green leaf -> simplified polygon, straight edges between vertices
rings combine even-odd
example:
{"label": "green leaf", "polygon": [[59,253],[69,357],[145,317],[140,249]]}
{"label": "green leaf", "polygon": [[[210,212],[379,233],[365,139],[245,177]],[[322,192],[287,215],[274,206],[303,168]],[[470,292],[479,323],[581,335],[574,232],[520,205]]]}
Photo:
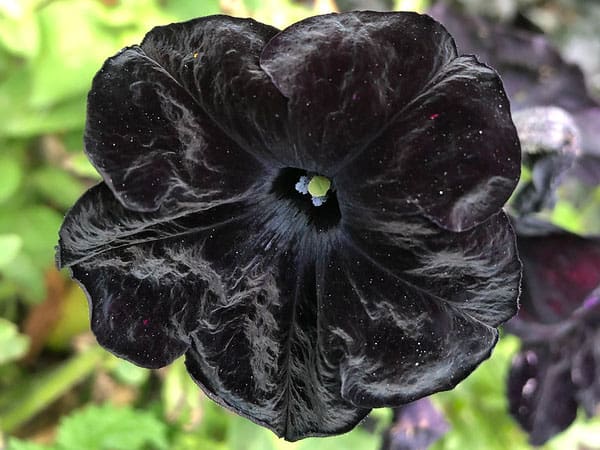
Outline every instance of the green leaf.
{"label": "green leaf", "polygon": [[505,391],[505,384],[511,358],[519,346],[519,340],[513,336],[506,335],[501,338],[490,359],[482,363],[478,369],[451,391],[439,393],[431,397],[434,402],[442,407],[451,426],[450,432],[432,446],[430,450],[454,450],[475,449],[498,450],[530,450],[526,436],[508,414],[508,408]]}
{"label": "green leaf", "polygon": [[[196,398],[200,395],[201,399],[200,407],[197,411],[202,415],[193,419],[197,420],[200,419],[197,424],[191,423],[193,421],[182,421],[186,416],[181,416],[175,424],[178,430],[175,434],[171,446],[171,450],[196,450],[200,449],[213,450],[231,450],[227,440],[229,426],[235,426],[231,421],[233,414],[215,403],[198,391],[198,387],[195,385],[196,393],[187,393]],[[183,364],[183,358],[182,358],[174,363],[177,364]]]}
{"label": "green leaf", "polygon": [[554,224],[572,232],[577,233],[581,232],[583,227],[581,223],[581,212],[571,204],[565,201],[558,201],[555,205],[551,215],[551,219]]}
{"label": "green leaf", "polygon": [[[185,394],[193,397],[190,403],[194,403],[197,397],[201,397],[200,407],[196,410],[188,409],[189,412],[196,413],[200,413],[199,417],[193,414],[187,415],[185,414],[173,417],[176,420],[175,425],[182,429],[189,430],[185,435],[180,435],[174,442],[182,448],[189,448],[193,442],[199,441],[206,442],[217,442],[225,444],[227,437],[233,414],[206,397],[199,391],[197,386],[195,386],[195,392],[189,391]],[[208,448],[212,449],[214,447],[205,447],[199,446],[191,448]],[[182,359],[173,364],[179,364],[183,362]],[[191,381],[189,375],[186,377]]]}
{"label": "green leaf", "polygon": [[165,416],[169,421],[184,424],[194,423],[194,418],[199,418],[202,406],[203,395],[196,384],[188,374],[184,364],[183,358],[180,358],[168,367],[162,387],[161,393]]}
{"label": "green leaf", "polygon": [[113,356],[113,360],[111,366],[111,373],[119,382],[134,386],[140,386],[148,380],[150,373],[148,369],[137,366],[125,360]]}
{"label": "green leaf", "polygon": [[12,293],[19,295],[21,299],[33,303],[37,303],[42,301],[46,295],[46,290],[44,276],[44,271],[45,267],[39,267],[34,264],[32,257],[21,252],[13,260],[10,264],[2,268],[0,281],[3,291],[8,295]]}
{"label": "green leaf", "polygon": [[381,448],[381,435],[372,434],[359,426],[350,432],[339,436],[331,437],[325,439],[321,438],[310,438],[300,441],[294,448],[298,450],[328,450],[333,449],[356,450],[377,450]]}
{"label": "green leaf", "polygon": [[[253,11],[258,10],[261,6],[261,0],[243,0],[243,4],[248,10]],[[285,2],[282,2],[286,7]]]}
{"label": "green leaf", "polygon": [[39,18],[42,35],[42,47],[38,56],[33,63],[35,67],[33,73],[30,103],[36,107],[47,107],[84,94],[89,90],[93,76],[99,69],[105,59],[115,53],[118,47],[113,35],[102,30],[95,19],[93,2],[52,2],[40,11]]}
{"label": "green leaf", "polygon": [[116,407],[109,404],[100,406],[92,405],[69,416],[61,422],[57,436],[56,446],[63,450],[127,450],[150,449],[168,449],[167,427],[151,413],[126,407]]}
{"label": "green leaf", "polygon": [[197,2],[176,0],[170,0],[165,2],[164,2],[162,7],[165,12],[173,16],[176,20],[181,21],[187,20],[198,17],[221,13],[221,9],[219,4],[220,0],[205,0],[201,2]]}
{"label": "green leaf", "polygon": [[0,158],[0,180],[2,180],[0,184],[0,203],[4,202],[12,196],[18,190],[22,177],[22,172],[20,164],[15,158],[12,158],[7,155],[2,155]]}
{"label": "green leaf", "polygon": [[17,256],[22,246],[22,241],[21,237],[15,234],[2,234],[0,237],[0,269],[1,269],[11,263]]}
{"label": "green leaf", "polygon": [[394,9],[397,11],[414,11],[422,13],[425,13],[429,7],[430,3],[430,0],[396,0],[395,2]]}
{"label": "green leaf", "polygon": [[555,224],[575,233],[586,235],[598,235],[600,232],[600,186],[590,186],[580,182],[576,179],[570,178],[557,189],[557,202],[554,208],[550,213],[548,218]]}
{"label": "green leaf", "polygon": [[600,417],[596,417],[588,420],[582,412],[573,424],[569,428],[552,439],[542,448],[552,450],[577,449],[592,449],[597,448],[600,441]]}
{"label": "green leaf", "polygon": [[238,416],[233,416],[228,431],[228,445],[230,450],[328,450],[333,449],[356,450],[378,450],[381,446],[381,435],[372,434],[362,428],[358,427],[348,433],[338,436],[323,438],[309,438],[293,443],[282,440],[270,431],[248,420]]}
{"label": "green leaf", "polygon": [[244,3],[253,17],[257,20],[274,26],[281,29],[285,28],[293,23],[315,14],[315,10],[309,8],[301,3],[295,3],[288,0],[284,1],[280,0],[245,0]]}
{"label": "green leaf", "polygon": [[55,450],[55,447],[51,447],[37,444],[32,442],[25,441],[15,438],[10,438],[8,442],[8,446],[6,450]]}
{"label": "green leaf", "polygon": [[519,183],[528,183],[532,181],[533,179],[533,175],[531,169],[526,166],[523,165],[521,168],[521,172],[519,180]]}
{"label": "green leaf", "polygon": [[175,450],[230,450],[227,444],[208,439],[202,436],[190,433],[183,432],[176,435],[170,449]]}
{"label": "green leaf", "polygon": [[40,41],[40,35],[37,21],[33,11],[37,7],[38,1],[16,0],[5,0],[0,2],[0,45],[7,49],[11,53],[27,58],[34,56],[38,52]]}
{"label": "green leaf", "polygon": [[44,206],[11,205],[4,208],[0,217],[0,234],[9,234],[18,236],[22,243],[21,251],[13,257],[10,263],[0,267],[1,274],[0,281],[2,291],[8,293],[12,291],[21,295],[24,300],[31,302],[41,301],[45,295],[44,272],[54,265],[54,248],[58,239],[58,230],[62,221],[62,216],[55,211]]}
{"label": "green leaf", "polygon": [[5,319],[0,318],[0,365],[12,361],[16,360],[25,354],[29,345],[29,341],[28,337],[20,334],[19,333],[15,324]]}
{"label": "green leaf", "polygon": [[4,0],[0,2],[0,15],[15,19],[22,17],[31,15],[33,12],[43,4],[45,0]]}
{"label": "green leaf", "polygon": [[[119,7],[110,7],[97,2],[94,9],[93,16],[112,33],[120,36],[122,45],[131,45],[135,43],[139,43],[147,31],[153,27],[159,25],[164,25],[172,21],[159,6],[166,2],[163,0],[158,1],[154,0],[150,1],[146,0],[127,0],[119,2]],[[210,4],[213,0],[204,0],[200,2],[175,0],[179,3],[187,4],[191,7],[201,8],[205,1]]]}
{"label": "green leaf", "polygon": [[253,423],[249,420],[236,415],[231,417],[230,427],[228,429],[227,443],[230,450],[278,450],[276,443],[277,437],[270,431]]}
{"label": "green leaf", "polygon": [[43,300],[46,294],[44,273],[53,263],[58,227],[62,216],[47,208],[41,207],[28,207],[18,204],[9,204],[0,215],[0,236],[4,237],[0,246],[0,300],[5,300],[17,295],[23,300],[33,303]]}
{"label": "green leaf", "polygon": [[45,133],[60,132],[75,129],[82,129],[84,125],[86,102],[84,93],[77,97],[50,107],[35,107],[30,104],[31,74],[26,66],[11,72],[9,77],[0,83],[0,136],[17,137],[27,137]]}
{"label": "green leaf", "polygon": [[72,342],[74,337],[89,330],[90,325],[88,301],[84,292],[78,285],[71,285],[69,289],[63,297],[60,306],[59,316],[58,319],[47,336],[46,345],[49,349],[57,351],[65,351],[72,347]]}
{"label": "green leaf", "polygon": [[84,153],[78,153],[73,155],[69,160],[68,168],[74,173],[79,176],[97,180],[101,179],[100,175],[87,158]]}
{"label": "green leaf", "polygon": [[59,206],[64,209],[70,208],[86,189],[82,184],[67,173],[57,168],[48,166],[40,169],[34,172],[31,177],[31,182],[37,189],[39,193],[54,204]]}
{"label": "green leaf", "polygon": [[9,390],[0,391],[0,423],[3,431],[10,432],[43,410],[78,383],[92,374],[105,357],[106,352],[98,346],[94,346],[76,355],[52,370],[39,373],[34,376],[28,376],[18,382],[13,384]]}
{"label": "green leaf", "polygon": [[52,265],[54,260],[54,248],[58,239],[58,231],[62,221],[62,216],[55,211],[47,207],[41,206],[32,206],[25,209],[16,208],[6,209],[0,217],[0,233],[8,233],[15,234],[21,237],[23,244],[23,252],[32,258],[32,262],[39,268],[45,269]]}

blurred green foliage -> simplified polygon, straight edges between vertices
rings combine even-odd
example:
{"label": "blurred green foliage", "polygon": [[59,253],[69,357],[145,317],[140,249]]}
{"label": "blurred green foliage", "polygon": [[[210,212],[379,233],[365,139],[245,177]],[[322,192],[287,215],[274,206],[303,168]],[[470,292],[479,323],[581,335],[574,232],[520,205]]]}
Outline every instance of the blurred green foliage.
{"label": "blurred green foliage", "polygon": [[150,412],[124,407],[117,408],[108,404],[99,406],[91,405],[84,408],[63,419],[58,430],[55,444],[50,446],[36,445],[16,439],[9,440],[8,450],[17,450],[44,449],[51,450],[140,450],[148,448],[152,448],[157,450],[168,449],[167,430],[166,425]]}
{"label": "blurred green foliage", "polygon": [[0,365],[16,360],[26,353],[28,346],[28,338],[19,333],[15,324],[5,319],[0,318],[0,348],[4,349],[0,353]]}
{"label": "blurred green foliage", "polygon": [[[82,141],[87,93],[93,76],[107,58],[126,45],[136,44],[151,27],[219,12],[256,18],[280,27],[323,10],[334,3],[318,1],[313,9],[305,2],[286,0],[65,0],[0,0],[0,449],[4,439],[9,450],[133,450],[137,449],[212,450],[318,450],[322,449],[377,450],[381,444],[381,433],[391,420],[390,410],[375,411],[368,427],[360,427],[343,436],[325,439],[310,438],[294,444],[277,439],[271,432],[226,411],[206,398],[188,376],[181,360],[160,371],[147,371],[107,354],[90,340],[86,301],[82,291],[54,269],[54,248],[63,214],[85,190],[100,179],[83,154]],[[433,400],[447,413],[453,430],[436,445],[435,449],[527,449],[526,438],[507,414],[504,387],[505,374],[517,343],[514,338],[502,340],[492,359],[453,391],[436,395]],[[561,201],[553,214],[554,221],[580,231],[598,215],[599,192],[586,205]],[[597,422],[581,422],[543,448],[568,449],[600,442]],[[426,10],[428,0],[396,0],[396,8]],[[597,209],[587,214],[584,209],[591,204]]]}

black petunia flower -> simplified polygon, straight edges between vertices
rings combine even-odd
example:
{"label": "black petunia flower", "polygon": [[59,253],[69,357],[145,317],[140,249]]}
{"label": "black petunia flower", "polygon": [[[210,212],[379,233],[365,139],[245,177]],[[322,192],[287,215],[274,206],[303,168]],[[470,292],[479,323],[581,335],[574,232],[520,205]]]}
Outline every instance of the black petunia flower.
{"label": "black petunia flower", "polygon": [[600,404],[600,238],[584,238],[543,223],[528,219],[517,221],[518,246],[523,265],[523,287],[519,314],[507,324],[506,329],[522,338],[522,347],[513,360],[508,382],[508,392],[510,412],[528,433],[532,444],[540,445],[570,425],[576,417],[578,406],[582,407],[588,416],[598,414]]}
{"label": "black petunia flower", "polygon": [[213,16],[153,29],[140,45],[127,48],[108,60],[95,78],[89,96],[84,148],[105,181],[89,190],[69,212],[61,229],[58,260],[85,287],[90,303],[92,328],[101,346],[143,367],[162,367],[185,353],[188,371],[207,394],[217,402],[291,440],[313,435],[328,435],[350,430],[374,407],[402,404],[455,385],[488,356],[498,337],[496,327],[515,313],[520,273],[512,230],[501,208],[518,181],[520,159],[519,144],[498,74],[472,57],[458,57],[453,40],[439,23],[419,14],[358,12],[309,18],[282,31],[252,20]]}

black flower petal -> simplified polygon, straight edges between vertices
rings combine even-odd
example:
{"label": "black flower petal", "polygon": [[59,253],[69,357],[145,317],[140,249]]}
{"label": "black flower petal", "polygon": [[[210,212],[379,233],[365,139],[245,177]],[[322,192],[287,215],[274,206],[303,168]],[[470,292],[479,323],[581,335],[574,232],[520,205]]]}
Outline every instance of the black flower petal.
{"label": "black flower petal", "polygon": [[510,107],[497,74],[489,68],[480,64],[472,57],[459,57],[445,65],[432,80],[430,84],[392,123],[390,127],[350,166],[339,182],[342,192],[348,192],[350,215],[366,216],[375,221],[392,222],[416,209],[444,228],[459,231],[471,228],[484,220],[506,202],[517,183],[520,171],[519,143],[510,116]]}
{"label": "black flower petal", "polygon": [[568,361],[559,359],[553,362],[550,355],[546,354],[544,349],[526,349],[516,355],[513,360],[508,382],[508,393],[510,413],[529,434],[529,439],[532,445],[542,445],[549,439],[565,429],[574,421],[577,411],[577,404],[574,398],[574,387],[571,381]]}
{"label": "black flower petal", "polygon": [[261,66],[271,77],[275,85],[289,101],[289,112],[291,145],[298,149],[298,162],[302,167],[332,176],[367,146],[425,87],[442,67],[457,55],[452,39],[439,24],[428,17],[412,13],[401,14],[366,12],[353,12],[312,17],[295,24],[273,38],[263,50],[260,61]]}
{"label": "black flower petal", "polygon": [[[339,363],[335,360],[329,361],[324,353],[329,344],[329,324],[323,320],[321,311],[323,307],[315,290],[315,265],[308,265],[289,253],[267,264],[249,262],[232,273],[230,285],[224,287],[227,296],[218,299],[204,314],[198,331],[192,335],[192,348],[188,351],[186,362],[189,372],[209,396],[221,404],[292,441],[308,436],[324,436],[348,431],[367,415],[371,408],[358,407],[340,395],[341,383]],[[231,248],[224,258],[232,258],[235,250]]]}
{"label": "black flower petal", "polygon": [[[352,241],[344,242],[324,270],[324,278],[316,284],[322,287],[322,316],[334,338],[323,351],[330,361],[340,357],[342,381],[342,396],[360,407],[379,407],[408,402],[437,391],[452,388],[488,356],[497,339],[496,325],[515,314],[515,305],[506,308],[506,298],[513,298],[518,291],[519,279],[513,237],[505,228],[506,218],[498,216],[493,218],[477,229],[462,235],[446,235],[421,226],[418,230],[427,237],[392,235],[353,233]],[[487,252],[483,244],[491,234],[503,242],[503,253]]]}
{"label": "black flower petal", "polygon": [[195,328],[201,300],[208,289],[213,273],[194,256],[201,251],[202,241],[195,236],[202,231],[208,233],[215,225],[228,222],[237,209],[233,204],[224,209],[213,208],[209,213],[182,216],[162,216],[157,213],[141,213],[125,209],[105,184],[101,183],[88,191],[69,212],[60,231],[59,252],[57,256],[59,266],[71,268],[72,275],[86,291],[90,304],[92,329],[100,344],[115,354],[145,367],[156,368],[164,366],[183,354],[189,346],[189,332]]}
{"label": "black flower petal", "polygon": [[521,338],[523,346],[513,361],[508,382],[508,394],[511,413],[528,433],[533,444],[540,445],[570,425],[575,418],[579,404],[590,415],[595,414],[600,403],[600,384],[597,375],[600,371],[600,356],[598,352],[600,317],[600,240],[583,238],[556,228],[551,225],[529,218],[516,220],[519,252],[523,263],[523,287],[519,314],[504,327]]}
{"label": "black flower petal", "polygon": [[[257,67],[259,50],[274,29],[249,20],[212,18],[199,20],[153,30],[139,47],[128,47],[106,62],[95,78],[88,99],[88,110],[85,135],[85,150],[92,162],[122,203],[129,208],[141,211],[154,211],[164,204],[195,204],[197,209],[204,209],[230,201],[246,193],[261,170],[256,156],[264,157],[265,141],[272,141],[276,126],[263,133],[267,117],[255,111],[260,101],[269,107],[280,105],[285,101]],[[213,32],[215,28],[220,28],[220,36]],[[268,109],[274,115],[278,109]],[[252,92],[261,92],[260,98]]]}
{"label": "black flower petal", "polygon": [[[95,79],[89,99],[86,150],[106,181],[88,191],[68,214],[60,232],[58,259],[87,290],[97,341],[113,352],[144,367],[160,367],[185,352],[189,373],[213,400],[291,440],[348,431],[375,406],[396,405],[455,385],[488,356],[497,339],[497,326],[515,313],[520,273],[512,229],[500,209],[517,179],[519,147],[500,82],[494,72],[470,58],[456,57],[453,41],[438,23],[416,14],[352,13],[311,18],[281,32],[253,21],[217,16],[154,29],[139,47],[129,47],[108,61]],[[392,184],[374,193],[368,186],[380,176],[375,154],[392,160],[396,141],[413,143],[399,154],[422,179],[404,180],[400,191]],[[298,181],[318,175],[331,178],[322,206],[315,206]],[[422,125],[422,113],[454,107],[457,121],[440,112],[438,128]],[[438,189],[443,177],[459,168],[444,180],[449,199],[433,197],[430,188]]]}
{"label": "black flower petal", "polygon": [[[484,220],[504,203],[516,185],[520,168],[517,150],[519,146],[510,117],[509,106],[500,81],[495,72],[472,58],[457,58],[453,40],[439,24],[426,16],[411,14],[357,12],[313,18],[294,25],[270,41],[261,55],[261,65],[284,95],[289,98],[290,120],[295,129],[290,133],[296,146],[307,149],[301,162],[304,167],[334,176],[345,164],[351,165],[338,182],[363,180],[364,192],[353,193],[363,207],[386,208],[393,214],[411,212],[417,208],[441,226],[455,231],[469,228]],[[394,199],[384,204],[370,204],[373,198]],[[441,175],[449,160],[453,161],[452,169]],[[433,181],[421,174],[441,174]],[[487,135],[490,128],[505,131]]]}
{"label": "black flower petal", "polygon": [[521,310],[518,317],[529,318],[544,323],[552,323],[559,322],[570,316],[576,309],[580,308],[586,298],[600,283],[600,240],[596,238],[584,238],[557,228],[536,224],[517,221],[519,255],[523,263],[523,287],[521,297]]}
{"label": "black flower petal", "polygon": [[287,112],[287,99],[283,97],[259,65],[259,57],[266,43],[280,31],[275,28],[249,19],[242,19],[219,15],[202,18],[155,28],[147,34],[140,47],[183,86],[207,115],[230,137],[242,148],[260,159],[272,158],[288,162],[293,153],[283,138]]}
{"label": "black flower petal", "polygon": [[[61,261],[85,287],[91,300],[93,329],[100,343],[120,356],[147,367],[160,367],[186,351],[188,370],[213,399],[292,440],[309,435],[326,435],[351,429],[374,407],[403,403],[455,385],[487,356],[498,338],[495,326],[514,314],[519,275],[513,236],[503,215],[497,215],[471,231],[459,234],[444,232],[422,220],[407,224],[399,230],[406,234],[351,231],[340,234],[336,251],[323,241],[321,258],[296,249],[272,226],[278,215],[264,207],[262,216],[245,215],[246,207],[232,215],[233,206],[166,219],[157,214],[128,211],[113,198],[104,183],[90,190],[72,210],[61,232]],[[299,242],[308,249],[316,243]],[[492,237],[498,246],[486,245]]]}
{"label": "black flower petal", "polygon": [[575,396],[576,401],[584,410],[588,417],[592,417],[598,414],[598,410],[600,406],[600,330],[596,321],[596,326],[590,327],[585,327],[582,338],[579,342],[580,346],[573,356],[571,364],[571,379],[576,389]]}

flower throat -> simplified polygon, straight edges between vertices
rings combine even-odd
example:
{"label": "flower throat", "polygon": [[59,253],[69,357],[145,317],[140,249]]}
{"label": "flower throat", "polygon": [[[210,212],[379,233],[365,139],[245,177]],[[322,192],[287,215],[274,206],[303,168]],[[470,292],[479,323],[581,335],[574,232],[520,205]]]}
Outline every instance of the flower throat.
{"label": "flower throat", "polygon": [[320,230],[327,230],[338,224],[341,217],[336,192],[330,178],[295,168],[285,168],[280,170],[273,183],[271,190],[277,197],[279,201],[286,200],[299,212],[306,216],[308,222],[314,225]]}

